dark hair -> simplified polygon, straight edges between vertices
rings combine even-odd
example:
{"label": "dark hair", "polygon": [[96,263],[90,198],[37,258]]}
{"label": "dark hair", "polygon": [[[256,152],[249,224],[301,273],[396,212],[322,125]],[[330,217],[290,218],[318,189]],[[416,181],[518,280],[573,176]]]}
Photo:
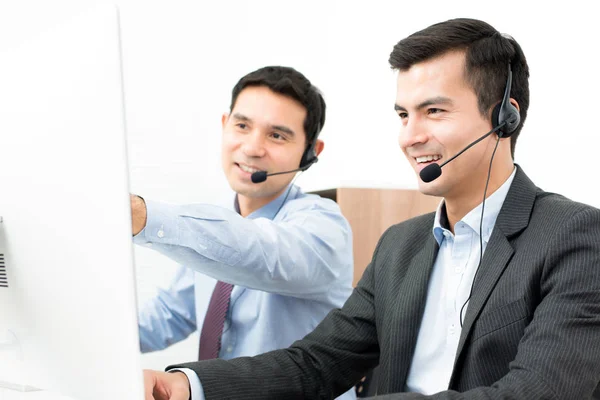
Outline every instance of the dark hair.
{"label": "dark hair", "polygon": [[465,79],[477,95],[479,111],[485,117],[491,118],[491,109],[502,100],[506,85],[509,63],[512,68],[512,78],[511,97],[518,102],[521,116],[520,123],[516,130],[511,136],[511,152],[513,159],[517,139],[527,116],[529,101],[529,68],[520,45],[511,37],[503,35],[487,23],[478,20],[461,18],[435,24],[411,35],[397,43],[390,55],[389,62],[392,68],[401,71],[405,71],[415,64],[431,59],[451,51],[465,51]]}
{"label": "dark hair", "polygon": [[306,133],[307,143],[311,143],[323,127],[325,122],[326,110],[326,105],[321,93],[304,75],[292,68],[280,66],[268,66],[259,69],[248,74],[241,78],[233,88],[230,109],[233,110],[237,98],[243,89],[253,86],[263,86],[268,88],[272,91],[289,97],[299,102],[305,107],[307,114],[304,123],[304,129]]}

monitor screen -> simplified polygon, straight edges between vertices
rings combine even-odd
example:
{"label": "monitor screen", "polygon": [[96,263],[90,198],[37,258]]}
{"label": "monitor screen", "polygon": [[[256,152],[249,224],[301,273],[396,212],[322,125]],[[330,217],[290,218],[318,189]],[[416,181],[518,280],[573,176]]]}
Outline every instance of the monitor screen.
{"label": "monitor screen", "polygon": [[117,8],[99,7],[60,23],[34,39],[0,50],[0,242],[0,386],[21,390],[41,389],[69,396],[76,400],[143,399],[143,385],[138,336],[125,132],[125,120]]}

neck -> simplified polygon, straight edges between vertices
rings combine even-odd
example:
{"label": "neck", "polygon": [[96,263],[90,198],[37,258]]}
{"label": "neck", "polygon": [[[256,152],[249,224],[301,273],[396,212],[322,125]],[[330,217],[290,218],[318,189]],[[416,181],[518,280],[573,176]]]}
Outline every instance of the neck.
{"label": "neck", "polygon": [[246,197],[238,194],[238,203],[240,211],[240,215],[243,217],[246,217],[265,205],[269,202],[264,199],[255,199]]}
{"label": "neck", "polygon": [[249,197],[238,193],[237,197],[240,213],[240,215],[244,218],[278,198],[287,188],[287,187],[281,191],[271,196],[254,198],[255,197]]}
{"label": "neck", "polygon": [[[470,185],[463,190],[452,193],[444,197],[450,230],[454,233],[454,226],[472,210],[482,203],[483,199],[483,195],[487,179],[487,168],[484,174],[479,174],[470,178],[477,184]],[[496,165],[492,170],[487,191],[485,195],[487,199],[507,181],[514,169],[514,165],[511,158],[510,162],[503,163],[503,165]],[[494,164],[497,164],[495,159]]]}

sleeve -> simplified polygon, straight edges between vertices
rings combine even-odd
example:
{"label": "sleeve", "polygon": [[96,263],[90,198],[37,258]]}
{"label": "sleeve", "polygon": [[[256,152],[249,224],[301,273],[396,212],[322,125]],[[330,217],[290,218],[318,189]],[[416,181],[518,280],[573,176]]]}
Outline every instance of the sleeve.
{"label": "sleeve", "polygon": [[161,350],[186,338],[197,329],[196,321],[194,283],[194,271],[184,267],[179,267],[168,290],[159,289],[158,294],[140,308],[138,315],[138,323],[140,338],[140,346],[142,353]]}
{"label": "sleeve", "polygon": [[247,219],[230,210],[210,205],[175,206],[146,201],[148,213],[147,226],[134,239],[137,244],[152,243],[152,248],[188,267],[218,280],[258,290],[314,300],[326,300],[332,292],[344,292],[346,296],[351,285],[353,264],[352,255],[352,236],[350,227],[336,204],[319,199],[296,200],[297,206],[286,206],[284,215],[278,222],[265,218]]}
{"label": "sleeve", "polygon": [[333,310],[316,328],[313,332],[287,349],[277,350],[254,357],[244,357],[226,361],[221,359],[177,365],[166,368],[188,368],[195,371],[202,383],[206,399],[273,399],[331,399],[342,394],[357,383],[369,370],[378,364],[380,352],[375,321],[374,292],[375,258],[379,248],[378,244],[373,261],[366,269],[362,278],[348,300],[342,308]]}

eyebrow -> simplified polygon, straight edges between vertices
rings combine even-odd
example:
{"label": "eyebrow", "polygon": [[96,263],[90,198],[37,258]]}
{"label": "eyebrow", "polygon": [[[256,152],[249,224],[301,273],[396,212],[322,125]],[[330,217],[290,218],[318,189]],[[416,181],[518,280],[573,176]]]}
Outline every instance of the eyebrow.
{"label": "eyebrow", "polygon": [[240,121],[251,122],[253,121],[250,118],[239,113],[235,113],[231,116],[235,119]]}
{"label": "eyebrow", "polygon": [[[281,131],[291,136],[295,136],[295,132],[293,130],[286,126],[282,125],[269,125],[270,128],[276,130]],[[235,119],[239,121],[248,122],[252,122],[252,120],[248,117],[242,114],[238,113],[235,113],[231,116]]]}
{"label": "eyebrow", "polygon": [[[454,103],[453,102],[450,98],[442,96],[438,96],[426,100],[418,104],[416,108],[419,110],[435,104],[446,105],[451,105]],[[397,104],[395,104],[394,109],[397,111],[408,111],[403,107]]]}

